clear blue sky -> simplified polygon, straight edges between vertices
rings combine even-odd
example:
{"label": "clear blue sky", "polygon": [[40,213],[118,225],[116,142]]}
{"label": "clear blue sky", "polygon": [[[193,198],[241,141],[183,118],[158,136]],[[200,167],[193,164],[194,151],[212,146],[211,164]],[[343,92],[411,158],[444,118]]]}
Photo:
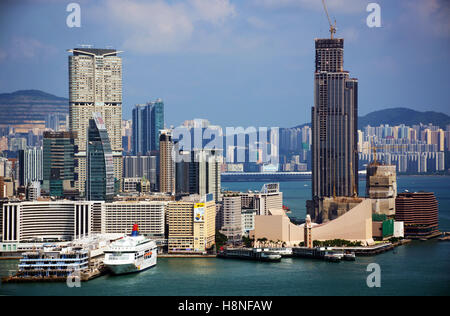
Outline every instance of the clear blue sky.
{"label": "clear blue sky", "polygon": [[[275,126],[290,127],[310,120],[310,110],[313,100],[314,38],[329,36],[328,25],[320,0],[130,0],[72,1],[50,0],[17,1],[1,0],[0,8],[0,93],[24,89],[38,89],[60,96],[68,97],[68,49],[84,44],[90,44],[99,48],[109,46],[123,50],[123,90],[124,118],[129,118],[134,104],[162,98],[166,106],[166,123],[176,126],[186,119],[205,118],[216,124],[224,126]],[[337,36],[345,38],[345,69],[359,79],[360,92],[359,97],[360,115],[377,109],[402,106],[420,110],[435,110],[449,114],[450,86],[449,68],[450,36],[450,0],[327,0],[331,17],[337,19],[338,31]],[[366,24],[366,5],[376,1],[381,7],[382,28],[369,28]],[[81,7],[81,28],[66,27],[66,5],[76,1]]]}

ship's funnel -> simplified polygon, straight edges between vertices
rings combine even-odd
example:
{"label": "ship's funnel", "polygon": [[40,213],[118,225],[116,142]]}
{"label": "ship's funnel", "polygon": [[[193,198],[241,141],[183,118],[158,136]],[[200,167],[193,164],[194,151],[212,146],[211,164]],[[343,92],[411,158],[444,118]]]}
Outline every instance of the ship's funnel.
{"label": "ship's funnel", "polygon": [[131,236],[134,237],[135,237],[139,235],[139,229],[138,224],[134,224],[133,227]]}

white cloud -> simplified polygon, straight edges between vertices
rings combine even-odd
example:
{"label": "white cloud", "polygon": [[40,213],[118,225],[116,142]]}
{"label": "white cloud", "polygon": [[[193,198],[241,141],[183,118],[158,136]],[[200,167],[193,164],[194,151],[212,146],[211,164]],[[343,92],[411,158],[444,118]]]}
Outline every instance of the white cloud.
{"label": "white cloud", "polygon": [[[264,7],[270,9],[286,8],[295,7],[303,8],[318,11],[323,9],[323,5],[321,0],[252,0],[255,5]],[[356,13],[365,12],[366,7],[369,1],[365,0],[326,0],[326,4],[329,12],[331,16],[337,13]]]}
{"label": "white cloud", "polygon": [[0,61],[11,60],[30,60],[38,58],[42,58],[56,53],[57,52],[56,48],[50,45],[45,44],[38,40],[33,38],[21,37],[13,37],[6,45],[2,45],[4,49],[0,50]]}
{"label": "white cloud", "polygon": [[410,28],[411,33],[417,32],[425,32],[438,37],[450,37],[450,3],[446,0],[429,0],[425,1],[419,0],[411,0],[405,3],[406,10],[401,18],[401,21]]}
{"label": "white cloud", "polygon": [[339,37],[345,38],[344,39],[348,42],[356,42],[359,38],[359,30],[353,27],[346,27],[348,28],[343,28],[339,33]]}
{"label": "white cloud", "polygon": [[190,0],[189,2],[197,13],[198,18],[210,22],[214,24],[221,24],[225,22],[228,18],[236,16],[236,11],[234,6],[230,4],[229,0]]}
{"label": "white cloud", "polygon": [[142,1],[136,0],[127,1],[119,0],[109,0],[98,10],[95,18],[99,19],[104,23],[103,19],[106,15],[113,30],[124,37],[123,48],[142,53],[155,53],[175,51],[185,47],[199,31],[199,24],[206,23],[209,27],[218,29],[224,25],[228,20],[236,15],[235,7],[227,0],[194,0],[169,2],[161,0]]}
{"label": "white cloud", "polygon": [[272,28],[272,27],[269,23],[262,19],[255,16],[251,16],[247,18],[247,23],[252,27],[258,29],[267,30]]}

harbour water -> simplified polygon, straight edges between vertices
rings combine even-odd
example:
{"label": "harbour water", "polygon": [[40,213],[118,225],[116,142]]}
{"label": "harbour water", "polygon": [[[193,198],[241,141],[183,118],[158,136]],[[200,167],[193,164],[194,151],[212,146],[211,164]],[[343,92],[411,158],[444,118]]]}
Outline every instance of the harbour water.
{"label": "harbour water", "polygon": [[[104,276],[88,282],[81,283],[81,287],[69,287],[64,283],[0,284],[0,295],[180,295],[197,296],[220,295],[240,295],[244,296],[261,295],[275,296],[280,295],[450,295],[450,243],[433,240],[425,242],[417,241],[374,257],[358,257],[356,262],[329,263],[324,261],[290,258],[274,263],[207,258],[159,258],[157,266],[143,273],[119,276]],[[399,191],[430,191],[435,193],[439,201],[439,210],[440,230],[450,232],[450,177],[418,176],[403,176],[398,179]],[[305,202],[310,196],[310,181],[280,182],[284,197],[284,203],[291,208],[293,217],[304,218],[306,212]],[[369,263],[378,263],[381,269],[381,288],[368,288],[366,280],[370,273],[366,270]],[[230,190],[259,190],[264,183],[222,183],[223,187]],[[0,260],[0,276],[5,276],[16,269],[18,260]],[[365,184],[362,180],[360,193],[364,192]]]}

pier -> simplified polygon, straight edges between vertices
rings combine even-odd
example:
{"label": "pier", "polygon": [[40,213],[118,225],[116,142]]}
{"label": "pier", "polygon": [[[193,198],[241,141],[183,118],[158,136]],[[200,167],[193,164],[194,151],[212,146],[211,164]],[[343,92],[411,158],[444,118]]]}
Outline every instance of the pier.
{"label": "pier", "polygon": [[44,282],[66,282],[70,278],[79,278],[80,282],[85,282],[96,278],[106,274],[107,271],[104,267],[102,268],[89,271],[84,271],[80,273],[80,276],[73,275],[61,276],[52,275],[44,276],[37,276],[44,271],[36,271],[36,276],[28,275],[21,274],[20,272],[13,276],[3,277],[1,280],[2,283],[21,283]]}
{"label": "pier", "polygon": [[293,257],[301,258],[305,258],[318,259],[333,262],[339,262],[344,259],[348,258],[354,261],[354,253],[345,253],[341,250],[337,250],[334,248],[319,247],[313,248],[301,247],[297,247],[292,249]]}
{"label": "pier", "polygon": [[251,260],[271,262],[275,262],[280,261],[282,257],[279,253],[259,248],[228,248],[220,251],[217,255],[217,257],[222,258],[240,259]]}

